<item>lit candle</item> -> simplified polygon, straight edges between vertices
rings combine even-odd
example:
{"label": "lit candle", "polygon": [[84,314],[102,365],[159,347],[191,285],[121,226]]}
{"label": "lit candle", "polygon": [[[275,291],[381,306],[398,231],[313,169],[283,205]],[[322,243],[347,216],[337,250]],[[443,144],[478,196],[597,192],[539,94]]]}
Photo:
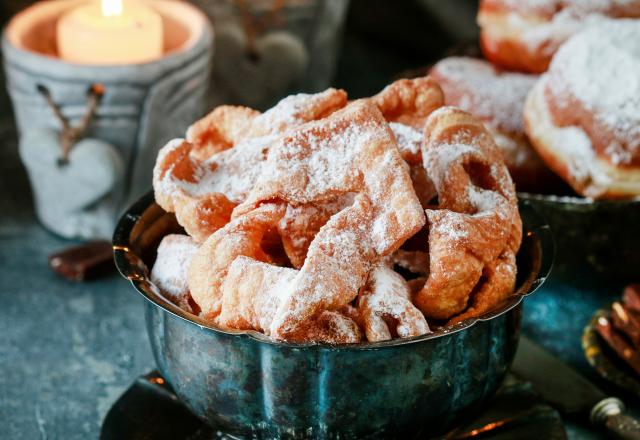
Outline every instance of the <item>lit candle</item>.
{"label": "lit candle", "polygon": [[62,16],[57,25],[57,43],[59,56],[66,61],[81,64],[114,65],[141,63],[160,58],[163,50],[163,39],[162,18],[154,10],[140,3],[128,3],[124,5],[122,0],[98,0],[73,9]]}

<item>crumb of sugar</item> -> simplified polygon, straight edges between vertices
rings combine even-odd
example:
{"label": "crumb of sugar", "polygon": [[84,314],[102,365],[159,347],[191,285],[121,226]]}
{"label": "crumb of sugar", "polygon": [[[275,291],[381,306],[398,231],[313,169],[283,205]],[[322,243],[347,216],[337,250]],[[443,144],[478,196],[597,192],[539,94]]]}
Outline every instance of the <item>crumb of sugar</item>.
{"label": "crumb of sugar", "polygon": [[498,209],[505,201],[503,197],[495,191],[485,190],[472,185],[467,188],[467,191],[469,199],[479,212],[489,212]]}
{"label": "crumb of sugar", "polygon": [[[376,313],[382,316],[387,315],[397,318],[408,318],[407,313],[408,309],[415,308],[411,302],[411,293],[404,279],[392,269],[385,266],[377,266],[371,271],[370,278],[370,287],[366,294],[366,299],[368,307]],[[412,320],[412,324],[420,327],[418,333],[423,334],[431,332],[425,320]],[[399,337],[407,337],[409,329],[400,321],[397,329]]]}
{"label": "crumb of sugar", "polygon": [[429,169],[434,178],[434,182],[441,182],[445,179],[437,176],[442,176],[449,167],[451,163],[457,160],[462,156],[468,154],[476,154],[476,149],[472,146],[461,143],[455,143],[453,144],[445,144],[438,147],[427,150],[425,155],[424,155],[425,167]]}
{"label": "crumb of sugar", "polygon": [[262,171],[261,178],[262,186],[267,187],[271,186],[271,182],[286,182],[297,179],[303,179],[304,183],[286,189],[294,202],[303,203],[325,197],[330,198],[337,191],[344,191],[344,188],[354,188],[359,177],[359,170],[355,169],[357,155],[363,151],[364,145],[375,142],[386,131],[373,129],[369,122],[350,122],[345,126],[333,121],[327,130],[334,134],[328,137],[323,131],[305,130],[301,132],[293,132],[281,139],[271,150],[266,164]]}

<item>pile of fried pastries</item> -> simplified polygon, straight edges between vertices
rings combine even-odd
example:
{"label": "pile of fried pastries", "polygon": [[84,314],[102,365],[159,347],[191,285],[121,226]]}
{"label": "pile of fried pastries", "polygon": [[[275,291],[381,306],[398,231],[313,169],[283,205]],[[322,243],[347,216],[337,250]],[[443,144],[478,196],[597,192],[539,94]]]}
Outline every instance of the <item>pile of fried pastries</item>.
{"label": "pile of fried pastries", "polygon": [[220,106],[189,128],[185,139],[171,140],[159,153],[153,174],[156,203],[175,216],[188,235],[168,235],[161,242],[151,276],[164,295],[180,306],[223,329],[256,330],[276,340],[340,344],[418,336],[431,332],[430,326],[452,325],[488,312],[513,293],[516,276],[515,256],[520,246],[522,229],[514,186],[493,137],[476,117],[459,109],[445,106],[442,90],[430,77],[396,81],[373,97],[349,101],[345,92],[331,88],[321,93],[289,96],[264,113],[244,107]]}

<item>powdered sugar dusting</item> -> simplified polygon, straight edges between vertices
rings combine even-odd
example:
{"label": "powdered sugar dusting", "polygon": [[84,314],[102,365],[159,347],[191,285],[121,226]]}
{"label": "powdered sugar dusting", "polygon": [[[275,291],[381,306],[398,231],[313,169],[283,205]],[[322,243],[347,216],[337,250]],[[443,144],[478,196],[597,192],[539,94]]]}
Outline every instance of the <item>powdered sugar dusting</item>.
{"label": "powdered sugar dusting", "polygon": [[193,178],[194,182],[177,179],[169,172],[165,174],[164,178],[159,182],[159,189],[166,194],[170,194],[178,189],[184,191],[193,196],[198,197],[213,193],[221,193],[235,203],[239,203],[244,200],[260,175],[268,150],[275,136],[271,135],[262,137],[246,139],[232,148],[213,155],[205,161],[198,163]]}
{"label": "powdered sugar dusting", "polygon": [[[371,272],[367,290],[361,299],[361,304],[368,314],[365,319],[369,321],[384,317],[390,317],[398,320],[397,332],[400,337],[418,336],[430,332],[427,322],[423,315],[411,302],[411,292],[405,280],[391,268],[382,265],[374,268]],[[367,333],[369,340],[380,340],[390,338],[389,332],[384,329],[369,329]]]}
{"label": "powdered sugar dusting", "polygon": [[309,121],[318,119],[346,105],[346,92],[330,88],[322,92],[314,94],[306,94],[302,93],[285,97],[275,106],[264,113],[259,115],[252,121],[251,125],[260,128],[258,131],[262,134],[273,133],[281,133]]}
{"label": "powdered sugar dusting", "polygon": [[[434,183],[438,186],[437,182],[442,182],[444,179],[444,175],[452,163],[459,160],[461,156],[471,154],[476,154],[476,150],[473,146],[461,143],[457,143],[455,144],[443,144],[436,148],[429,149],[423,156],[425,167],[430,170]],[[442,189],[438,188],[439,192]]]}
{"label": "powdered sugar dusting", "polygon": [[440,236],[446,237],[446,241],[452,245],[460,241],[470,237],[468,223],[462,214],[450,211],[440,211],[441,215],[438,222],[430,227],[432,228],[432,233],[437,234]]}
{"label": "powdered sugar dusting", "polygon": [[508,20],[509,23],[513,28],[520,29],[520,35],[523,42],[533,51],[539,51],[550,57],[557,50],[558,46],[582,29],[601,22],[607,20],[607,16],[595,11],[581,10],[566,8],[553,15],[549,21],[543,22],[534,21],[532,24],[526,16],[518,14],[510,14]]}
{"label": "powdered sugar dusting", "polygon": [[599,12],[605,13],[614,9],[637,3],[637,0],[500,0],[500,2],[510,9],[525,13],[536,13],[543,14],[569,10],[576,14],[580,13]]}
{"label": "powdered sugar dusting", "polygon": [[541,81],[534,89],[530,97],[533,111],[528,113],[532,134],[553,149],[553,152],[565,166],[570,179],[580,187],[587,185],[585,196],[596,197],[605,189],[613,183],[612,178],[599,163],[591,141],[584,130],[576,126],[559,127],[554,124],[544,96],[545,81]]}
{"label": "powdered sugar dusting", "polygon": [[181,307],[190,311],[190,306],[188,305],[189,289],[187,282],[187,271],[192,258],[198,248],[198,244],[190,237],[185,235],[174,235],[165,236],[158,247],[156,260],[151,272],[151,281],[171,300]]}
{"label": "powdered sugar dusting", "polygon": [[[325,131],[306,130],[302,132],[291,133],[279,142],[276,148],[272,150],[261,176],[261,185],[268,188],[275,183],[281,184],[292,181],[299,184],[287,188],[287,192],[294,202],[305,203],[322,198],[331,198],[337,191],[344,192],[356,188],[357,172],[354,168],[357,156],[366,144],[372,142],[374,137],[379,135],[379,131],[373,130],[368,122],[358,123],[349,123],[345,126],[339,126],[334,121],[327,128],[334,136],[327,136]],[[296,178],[305,180],[297,182]]]}
{"label": "powdered sugar dusting", "polygon": [[406,155],[417,156],[420,154],[423,140],[423,136],[421,132],[410,126],[400,123],[390,121],[389,126],[392,130],[396,139],[400,152],[403,157],[406,157]]}
{"label": "powdered sugar dusting", "polygon": [[585,108],[593,113],[598,122],[609,128],[613,132],[615,140],[604,149],[613,163],[630,163],[633,158],[640,157],[640,20],[617,20],[607,22],[584,31],[572,38],[558,51],[550,67],[548,82],[549,90],[556,96],[572,96],[584,103]]}
{"label": "powdered sugar dusting", "polygon": [[439,62],[434,66],[431,72],[444,91],[446,104],[457,106],[479,117],[490,126],[508,132],[520,134],[524,133],[522,115],[522,111],[527,94],[536,81],[538,76],[533,75],[500,71],[487,62],[482,60],[465,57],[450,57]]}

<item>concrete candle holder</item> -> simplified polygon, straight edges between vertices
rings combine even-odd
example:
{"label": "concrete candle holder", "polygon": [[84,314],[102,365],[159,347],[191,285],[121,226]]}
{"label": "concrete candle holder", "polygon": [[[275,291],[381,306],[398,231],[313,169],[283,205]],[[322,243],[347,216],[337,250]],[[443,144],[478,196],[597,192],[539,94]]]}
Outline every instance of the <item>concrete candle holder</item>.
{"label": "concrete candle holder", "polygon": [[[65,12],[83,2],[78,0],[60,0],[37,3],[15,16],[4,31],[2,44],[8,89],[12,100],[20,138],[20,152],[32,185],[37,215],[45,227],[64,237],[89,239],[110,237],[120,210],[149,189],[151,184],[152,170],[158,149],[167,141],[185,132],[186,127],[206,112],[212,53],[213,33],[209,19],[195,7],[185,2],[168,0],[155,0],[151,5],[162,16],[164,31],[164,56],[157,60],[140,64],[109,66],[93,66],[68,63],[58,58],[55,39],[57,19]],[[66,121],[71,128],[86,125],[86,130],[70,150],[66,165],[59,161],[64,141],[61,121]],[[97,87],[102,91],[91,116],[88,108],[87,91]]]}

